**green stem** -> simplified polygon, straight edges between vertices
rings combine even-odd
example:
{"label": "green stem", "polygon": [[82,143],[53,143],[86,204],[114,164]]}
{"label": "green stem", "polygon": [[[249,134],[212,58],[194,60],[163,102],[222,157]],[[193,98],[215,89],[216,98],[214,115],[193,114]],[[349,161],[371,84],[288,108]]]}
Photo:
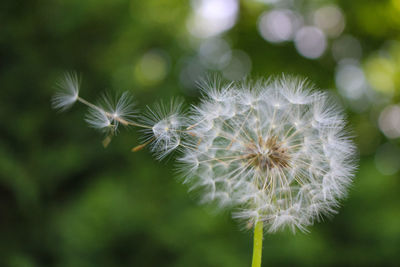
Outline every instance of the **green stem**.
{"label": "green stem", "polygon": [[263,231],[263,222],[261,221],[257,221],[255,225],[254,232],[254,237],[253,254],[252,267],[260,267],[261,265],[262,251]]}

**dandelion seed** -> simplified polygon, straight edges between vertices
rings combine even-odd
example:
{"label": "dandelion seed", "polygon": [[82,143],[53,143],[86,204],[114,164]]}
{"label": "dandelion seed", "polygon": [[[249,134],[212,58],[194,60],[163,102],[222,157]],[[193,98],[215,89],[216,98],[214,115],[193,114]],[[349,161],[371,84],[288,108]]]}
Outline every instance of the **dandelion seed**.
{"label": "dandelion seed", "polygon": [[180,159],[182,169],[187,171],[186,182],[192,183],[192,188],[204,191],[204,202],[216,201],[222,208],[227,206],[237,208],[234,217],[243,220],[248,224],[254,225],[261,221],[268,232],[274,232],[284,228],[306,231],[306,227],[323,216],[334,213],[339,201],[345,194],[346,189],[351,182],[355,168],[354,159],[354,147],[344,128],[344,117],[341,112],[326,94],[314,92],[304,80],[284,78],[270,82],[258,81],[254,84],[242,82],[227,86],[220,91],[211,83],[209,94],[204,89],[205,95],[199,107],[193,107],[189,120],[191,124],[184,155]]}
{"label": "dandelion seed", "polygon": [[109,95],[104,94],[101,99],[97,105],[92,104],[84,100],[80,99],[80,101],[89,106],[89,112],[86,116],[86,122],[92,127],[103,131],[108,133],[115,134],[117,131],[120,124],[127,126],[132,124],[132,118],[134,118],[136,113],[134,109],[133,98],[128,92],[125,92],[119,97],[114,98]]}
{"label": "dandelion seed", "polygon": [[162,159],[181,145],[181,136],[185,121],[182,112],[182,101],[176,99],[172,99],[169,104],[158,103],[153,108],[147,107],[147,111],[141,119],[144,125],[149,126],[144,129],[146,143],[150,140],[151,150],[155,154],[158,159]]}
{"label": "dandelion seed", "polygon": [[79,94],[80,80],[76,72],[66,72],[63,78],[58,81],[56,85],[57,91],[52,98],[52,104],[53,108],[58,109],[65,110],[69,108],[78,100]]}
{"label": "dandelion seed", "polygon": [[89,107],[89,111],[87,115],[86,116],[85,120],[91,127],[105,131],[108,131],[112,125],[112,121],[111,119],[103,109],[96,107]]}
{"label": "dandelion seed", "polygon": [[102,98],[99,102],[99,106],[104,110],[109,118],[112,124],[116,127],[120,124],[127,126],[132,119],[134,118],[136,113],[134,109],[133,97],[127,92],[123,92],[119,97],[113,97],[108,94],[104,94]]}

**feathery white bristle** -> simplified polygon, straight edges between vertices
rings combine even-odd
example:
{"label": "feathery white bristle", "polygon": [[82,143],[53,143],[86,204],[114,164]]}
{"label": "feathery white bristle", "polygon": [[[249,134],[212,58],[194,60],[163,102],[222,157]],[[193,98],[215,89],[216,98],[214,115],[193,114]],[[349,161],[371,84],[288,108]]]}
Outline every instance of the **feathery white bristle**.
{"label": "feathery white bristle", "polygon": [[161,102],[155,105],[153,108],[147,107],[147,111],[141,119],[143,124],[148,126],[148,128],[144,130],[145,134],[145,141],[153,140],[150,145],[151,147],[151,151],[155,154],[158,159],[162,159],[177,148],[178,148],[181,143],[181,132],[186,123],[182,113],[182,102],[178,99],[172,99],[167,105]]}
{"label": "feathery white bristle", "polygon": [[108,131],[112,125],[111,120],[107,115],[105,111],[99,108],[94,108],[90,107],[89,110],[88,114],[86,116],[85,121],[92,127],[101,130]]}
{"label": "feathery white bristle", "polygon": [[120,124],[124,124],[124,121],[128,122],[135,117],[135,114],[133,98],[129,92],[124,92],[119,96],[113,97],[108,94],[104,94],[100,102],[99,106],[103,108],[105,112],[107,112],[108,116],[109,116],[112,123],[118,126]]}
{"label": "feathery white bristle", "polygon": [[124,92],[118,98],[118,96],[114,98],[107,94],[104,94],[98,103],[98,105],[89,105],[89,112],[86,117],[86,122],[92,127],[107,132],[111,131],[114,135],[117,131],[120,124],[128,127],[129,124],[135,116],[136,113],[134,109],[133,98],[128,92]]}
{"label": "feathery white bristle", "polygon": [[65,110],[69,108],[78,100],[79,94],[80,80],[76,72],[66,72],[63,78],[56,83],[57,91],[52,98],[52,107],[56,109]]}

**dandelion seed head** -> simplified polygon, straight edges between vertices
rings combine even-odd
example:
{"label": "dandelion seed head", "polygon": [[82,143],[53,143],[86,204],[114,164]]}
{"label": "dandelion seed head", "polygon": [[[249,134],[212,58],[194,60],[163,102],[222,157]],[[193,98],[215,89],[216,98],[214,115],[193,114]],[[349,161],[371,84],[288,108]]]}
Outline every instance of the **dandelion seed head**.
{"label": "dandelion seed head", "polygon": [[186,174],[186,182],[191,184],[191,189],[203,191],[203,202],[216,202],[221,207],[232,207],[236,210],[234,217],[251,224],[261,219],[269,232],[274,232],[284,228],[303,231],[322,216],[334,213],[340,199],[344,197],[355,171],[354,156],[355,148],[345,128],[345,120],[341,110],[325,93],[316,92],[307,81],[289,77],[283,77],[274,81],[238,82],[234,84],[210,83],[210,91],[203,85],[203,99],[200,105],[193,107],[189,117],[190,133],[186,138],[183,156],[179,159]]}
{"label": "dandelion seed head", "polygon": [[79,96],[80,80],[76,72],[66,72],[63,78],[56,83],[57,91],[52,98],[52,107],[56,109],[65,110],[69,108],[77,101]]}

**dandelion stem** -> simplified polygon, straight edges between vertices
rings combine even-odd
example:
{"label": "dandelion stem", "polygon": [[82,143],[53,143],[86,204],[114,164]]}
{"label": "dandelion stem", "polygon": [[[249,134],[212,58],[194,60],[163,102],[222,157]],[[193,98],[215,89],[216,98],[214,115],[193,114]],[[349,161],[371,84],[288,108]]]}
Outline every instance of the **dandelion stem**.
{"label": "dandelion stem", "polygon": [[263,222],[260,220],[256,222],[254,229],[254,237],[253,252],[252,267],[260,267],[261,265],[262,251],[263,231]]}

